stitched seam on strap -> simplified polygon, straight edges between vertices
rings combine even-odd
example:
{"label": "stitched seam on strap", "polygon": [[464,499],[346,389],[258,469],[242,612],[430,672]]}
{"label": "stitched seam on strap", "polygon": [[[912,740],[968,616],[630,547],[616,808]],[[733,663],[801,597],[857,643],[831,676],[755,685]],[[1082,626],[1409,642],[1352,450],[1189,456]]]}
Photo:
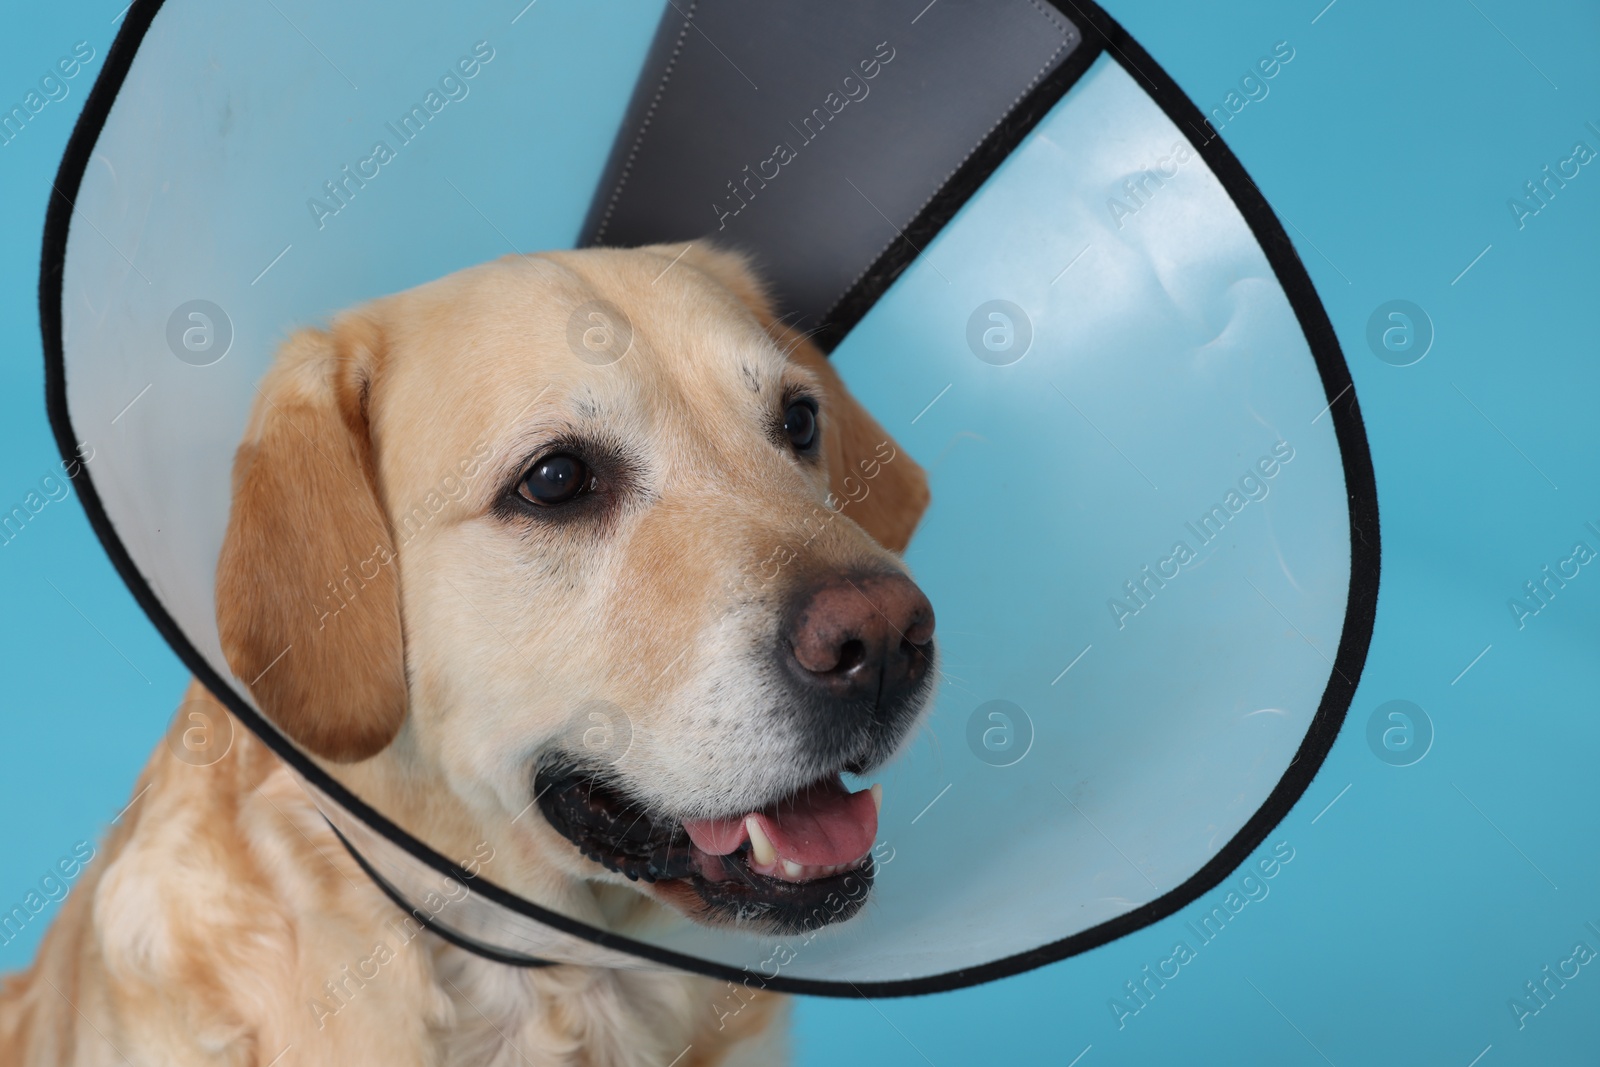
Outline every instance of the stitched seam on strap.
{"label": "stitched seam on strap", "polygon": [[595,245],[601,242],[630,174],[634,162],[681,53],[698,0],[691,0],[671,56],[628,155],[593,239]]}
{"label": "stitched seam on strap", "polygon": [[[1069,37],[1066,26],[1037,0],[1031,0],[1032,6],[1048,21],[1053,24],[1062,37],[1061,42],[1045,61],[1039,70],[989,128],[978,139],[955,166],[936,184],[934,189],[912,213],[910,221],[915,219],[944,188],[953,176],[1034,87],[1050,68],[1056,58],[1067,45]],[[843,289],[821,317],[826,320],[873,266],[904,232],[897,227],[896,235],[888,240],[857,275]]]}

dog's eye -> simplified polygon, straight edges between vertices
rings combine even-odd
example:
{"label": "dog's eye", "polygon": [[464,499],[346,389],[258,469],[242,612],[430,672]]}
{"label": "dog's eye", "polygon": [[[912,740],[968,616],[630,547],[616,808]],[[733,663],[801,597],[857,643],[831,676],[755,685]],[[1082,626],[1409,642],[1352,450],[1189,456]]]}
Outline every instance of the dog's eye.
{"label": "dog's eye", "polygon": [[817,432],[817,408],[815,402],[809,399],[800,399],[791,403],[785,411],[783,429],[785,435],[793,448],[802,452],[810,450],[816,442]]}
{"label": "dog's eye", "polygon": [[518,492],[524,499],[539,505],[552,506],[570,502],[592,487],[593,478],[583,461],[569,454],[555,454],[537,460],[518,486]]}

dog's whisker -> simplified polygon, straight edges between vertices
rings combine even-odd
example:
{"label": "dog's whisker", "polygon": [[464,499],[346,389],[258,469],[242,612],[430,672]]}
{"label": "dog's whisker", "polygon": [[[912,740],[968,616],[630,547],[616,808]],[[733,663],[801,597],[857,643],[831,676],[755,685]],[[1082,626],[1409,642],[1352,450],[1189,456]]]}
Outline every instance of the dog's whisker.
{"label": "dog's whisker", "polygon": [[791,331],[794,335],[793,340],[782,350],[785,357],[789,357],[803,344],[809,341],[822,332],[823,326],[804,331]]}
{"label": "dog's whisker", "polygon": [[647,813],[647,809],[640,806],[639,813],[624,831],[618,836],[626,837],[629,831],[631,831]]}

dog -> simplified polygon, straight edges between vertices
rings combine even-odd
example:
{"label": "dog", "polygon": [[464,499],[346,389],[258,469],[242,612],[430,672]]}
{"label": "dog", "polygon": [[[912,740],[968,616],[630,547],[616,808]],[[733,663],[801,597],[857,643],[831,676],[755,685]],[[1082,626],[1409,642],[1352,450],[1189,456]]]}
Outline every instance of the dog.
{"label": "dog", "polygon": [[[933,610],[900,557],[930,499],[925,474],[851,395],[819,350],[777,316],[750,266],[739,254],[699,245],[513,255],[365,305],[289,337],[262,383],[235,463],[232,508],[217,570],[217,627],[228,662],[267,719],[357,795],[463,868],[569,917],[622,933],[685,920],[782,935],[849,919],[867,898],[881,792],[847,790],[839,773],[869,775],[909,744],[930,702],[937,670]],[[0,1061],[9,1064],[472,1065],[773,1063],[784,1060],[787,998],[674,971],[565,965],[524,969],[477,956],[428,931],[394,938],[399,910],[354,861],[289,769],[196,682],[121,818],[44,939],[34,966],[0,990]],[[207,759],[182,758],[198,720],[232,740]],[[586,744],[599,707],[606,744]]]}

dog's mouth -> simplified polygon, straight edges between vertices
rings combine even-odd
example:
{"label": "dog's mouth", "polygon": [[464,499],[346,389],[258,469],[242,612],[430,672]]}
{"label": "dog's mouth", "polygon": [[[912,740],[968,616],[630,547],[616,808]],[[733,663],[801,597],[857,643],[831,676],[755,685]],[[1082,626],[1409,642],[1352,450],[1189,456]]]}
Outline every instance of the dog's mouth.
{"label": "dog's mouth", "polygon": [[539,805],[548,822],[593,862],[636,881],[649,882],[656,895],[708,924],[731,923],[789,935],[850,918],[864,903],[873,878],[872,853],[882,792],[879,786],[851,793],[835,773],[759,810],[723,818],[679,820],[655,812],[594,777],[572,769],[541,770],[534,779]]}

